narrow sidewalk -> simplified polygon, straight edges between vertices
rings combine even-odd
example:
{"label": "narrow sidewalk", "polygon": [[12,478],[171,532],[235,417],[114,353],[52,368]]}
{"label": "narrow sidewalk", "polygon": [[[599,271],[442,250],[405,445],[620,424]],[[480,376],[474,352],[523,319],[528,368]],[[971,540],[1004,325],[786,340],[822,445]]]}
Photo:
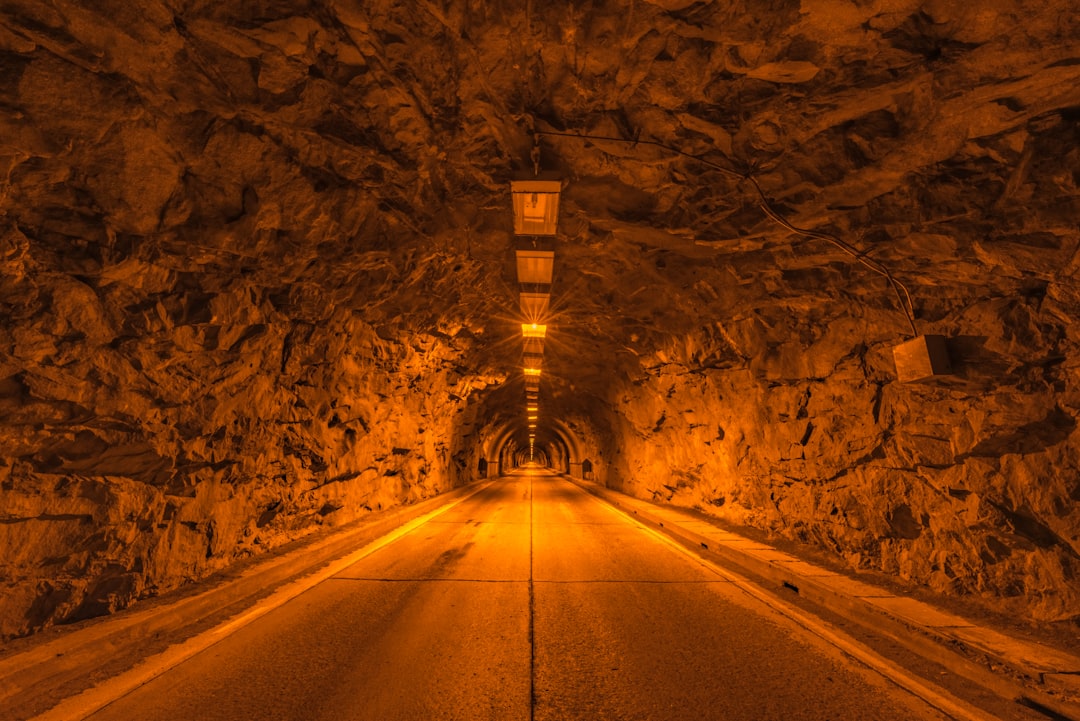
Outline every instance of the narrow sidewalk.
{"label": "narrow sidewalk", "polygon": [[919,601],[817,566],[768,545],[722,529],[685,510],[654,504],[590,482],[566,476],[567,480],[681,542],[712,555],[732,569],[772,582],[891,639],[1000,695],[1039,705],[1063,718],[1080,721],[1080,658],[1052,647],[1014,637]]}
{"label": "narrow sidewalk", "polygon": [[375,545],[395,533],[421,523],[487,487],[492,481],[481,480],[415,503],[379,511],[341,527],[302,538],[239,567],[233,567],[193,584],[194,594],[183,588],[108,616],[88,620],[70,628],[54,627],[36,638],[18,639],[0,650],[0,706],[4,720],[19,721],[47,714],[70,721],[86,715],[63,709],[80,707],[78,699],[124,676],[141,678],[139,668],[155,668],[155,661],[213,634],[214,630],[244,622],[257,604],[266,604],[274,596],[289,597],[342,561]]}

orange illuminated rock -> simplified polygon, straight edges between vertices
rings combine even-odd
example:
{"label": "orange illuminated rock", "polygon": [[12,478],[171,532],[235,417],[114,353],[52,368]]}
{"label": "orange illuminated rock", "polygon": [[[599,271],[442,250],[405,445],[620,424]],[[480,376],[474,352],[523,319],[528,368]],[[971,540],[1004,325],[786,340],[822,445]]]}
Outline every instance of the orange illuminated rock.
{"label": "orange illuminated rock", "polygon": [[[570,16],[552,4],[441,3],[351,2],[79,3],[6,2],[0,24],[0,581],[0,636],[110,611],[190,582],[296,537],[470,481],[479,471],[530,457],[522,400],[543,399],[534,457],[607,483],[809,544],[858,568],[884,570],[911,585],[971,597],[1023,619],[1080,618],[1080,435],[1080,295],[1076,282],[1080,195],[1076,48],[1080,17],[1066,0],[894,2],[711,3],[668,0],[587,3]],[[533,130],[595,137],[540,136],[542,168],[561,174],[558,231],[546,244],[515,238],[510,179],[532,167]],[[912,334],[896,291],[868,265],[881,264],[910,290],[918,334],[947,336],[953,373],[925,385],[898,382],[892,349]],[[547,324],[541,379],[522,374],[523,324]],[[835,236],[854,250],[796,233],[766,216],[751,177],[786,223]]]}

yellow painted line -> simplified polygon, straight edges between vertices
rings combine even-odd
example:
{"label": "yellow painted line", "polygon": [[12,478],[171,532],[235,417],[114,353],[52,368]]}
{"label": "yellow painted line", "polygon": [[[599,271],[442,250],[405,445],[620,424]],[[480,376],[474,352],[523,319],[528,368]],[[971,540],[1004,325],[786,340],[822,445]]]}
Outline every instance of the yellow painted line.
{"label": "yellow painted line", "polygon": [[82,721],[106,706],[215,644],[242,628],[365,558],[407,535],[426,523],[492,485],[492,480],[458,499],[410,521],[354,552],[332,562],[324,568],[284,585],[240,615],[232,618],[207,631],[146,659],[130,669],[74,696],[67,698],[51,709],[35,717],[30,721]]}
{"label": "yellow painted line", "polygon": [[862,644],[836,630],[826,623],[807,614],[764,591],[747,579],[702,557],[668,536],[643,524],[630,513],[574,485],[570,484],[617,516],[675,550],[704,566],[760,602],[841,651],[944,714],[963,721],[999,721],[997,718],[910,673]]}

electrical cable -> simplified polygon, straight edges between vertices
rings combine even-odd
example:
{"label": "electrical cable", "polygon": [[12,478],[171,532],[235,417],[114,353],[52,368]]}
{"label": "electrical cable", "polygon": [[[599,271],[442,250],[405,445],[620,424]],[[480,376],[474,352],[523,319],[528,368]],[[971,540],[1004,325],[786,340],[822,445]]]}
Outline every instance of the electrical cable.
{"label": "electrical cable", "polygon": [[895,294],[909,324],[913,336],[918,336],[914,315],[914,308],[910,293],[905,284],[895,278],[889,269],[880,261],[866,257],[865,253],[832,234],[798,227],[792,224],[778,212],[768,199],[760,185],[750,172],[742,173],[707,159],[656,141],[553,131],[533,130],[534,136],[542,135],[590,140],[607,141],[636,145],[651,145],[690,159],[716,170],[741,182],[750,182],[759,199],[759,206],[769,218],[792,233],[828,242],[851,256],[858,262],[872,271],[886,278]]}
{"label": "electrical cable", "polygon": [[760,207],[773,221],[794,233],[829,242],[850,255],[862,265],[886,278],[895,293],[908,322],[913,336],[918,336],[914,315],[914,310],[909,290],[903,283],[895,278],[886,266],[879,261],[867,258],[865,254],[836,236],[831,234],[798,227],[790,223],[772,207],[757,181],[749,174],[744,178],[751,183],[760,197]]}

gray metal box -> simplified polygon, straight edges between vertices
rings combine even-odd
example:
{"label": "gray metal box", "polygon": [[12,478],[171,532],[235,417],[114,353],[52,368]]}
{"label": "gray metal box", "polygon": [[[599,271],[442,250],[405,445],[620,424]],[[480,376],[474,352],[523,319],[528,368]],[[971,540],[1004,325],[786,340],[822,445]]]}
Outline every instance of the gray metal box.
{"label": "gray metal box", "polygon": [[951,373],[951,367],[947,351],[945,335],[920,335],[895,347],[893,351],[898,380],[905,382],[917,381],[932,377]]}

